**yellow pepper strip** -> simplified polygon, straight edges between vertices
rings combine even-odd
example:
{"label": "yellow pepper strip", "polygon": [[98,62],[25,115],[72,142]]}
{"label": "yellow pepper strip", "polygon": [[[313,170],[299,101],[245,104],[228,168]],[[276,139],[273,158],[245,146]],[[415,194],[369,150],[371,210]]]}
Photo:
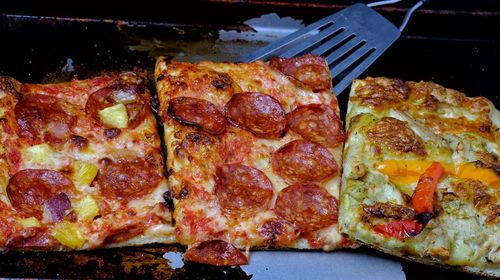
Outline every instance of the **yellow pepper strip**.
{"label": "yellow pepper strip", "polygon": [[[375,165],[373,166],[382,173],[389,176],[390,180],[396,184],[410,184],[418,181],[420,175],[431,165],[433,161],[421,160],[388,160],[373,164]],[[480,181],[491,187],[500,188],[500,177],[493,171],[487,168],[477,168],[474,163],[461,164],[456,166],[452,164],[442,163],[443,168],[445,169],[445,173],[449,175],[464,179],[472,179]]]}
{"label": "yellow pepper strip", "polygon": [[478,180],[484,183],[489,186],[496,188],[500,188],[500,177],[493,170],[486,168],[477,168],[474,163],[468,163],[466,164],[460,165],[455,168],[455,176],[460,178],[467,179],[471,179]]}

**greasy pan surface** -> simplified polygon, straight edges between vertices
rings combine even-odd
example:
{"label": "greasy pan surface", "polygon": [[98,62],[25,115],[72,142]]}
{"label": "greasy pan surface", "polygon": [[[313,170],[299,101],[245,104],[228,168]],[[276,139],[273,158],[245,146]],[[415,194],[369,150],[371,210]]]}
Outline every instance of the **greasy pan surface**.
{"label": "greasy pan surface", "polygon": [[[156,55],[164,55],[180,60],[196,61],[201,59],[226,60],[237,60],[240,54],[260,47],[263,43],[235,42],[228,43],[217,41],[217,31],[221,25],[247,29],[238,22],[273,10],[273,6],[266,7],[256,4],[241,13],[241,19],[231,17],[232,23],[218,21],[210,26],[202,24],[162,23],[164,19],[156,18],[154,22],[142,22],[140,26],[129,26],[131,22],[107,21],[85,21],[70,19],[41,19],[37,17],[23,17],[10,15],[23,13],[9,8],[9,14],[0,15],[0,75],[10,75],[23,82],[55,82],[68,80],[75,76],[85,78],[97,74],[103,70],[125,70],[137,66],[152,72]],[[402,38],[363,75],[398,77],[404,80],[431,80],[474,96],[483,95],[490,99],[499,107],[499,99],[497,80],[500,76],[500,33],[494,30],[500,25],[500,12],[495,11],[480,15],[471,11],[445,12],[431,9],[416,15]],[[74,253],[55,253],[11,252],[0,255],[0,277],[83,278],[132,278],[136,277],[186,279],[208,278],[213,279],[244,279],[249,277],[239,268],[220,269],[190,263],[179,269],[172,269],[168,261],[162,258],[164,252],[184,249],[176,246],[152,246]],[[402,261],[408,279],[478,279],[477,276]],[[303,16],[306,21],[313,21],[334,11],[337,7],[329,8],[326,4],[321,8],[300,8],[276,6],[281,15]],[[386,16],[398,23],[401,18],[401,12],[386,10]],[[347,92],[339,96],[341,111],[344,115],[347,103]],[[466,26],[485,27],[479,31]],[[26,13],[35,13],[35,9]]]}

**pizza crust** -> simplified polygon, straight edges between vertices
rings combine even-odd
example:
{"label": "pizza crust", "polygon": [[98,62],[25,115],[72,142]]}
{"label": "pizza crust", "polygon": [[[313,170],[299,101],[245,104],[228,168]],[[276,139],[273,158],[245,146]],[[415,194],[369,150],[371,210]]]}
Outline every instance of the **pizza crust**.
{"label": "pizza crust", "polygon": [[[179,242],[191,247],[204,240],[211,239],[222,239],[241,249],[256,248],[266,248],[281,249],[285,248],[330,250],[345,246],[356,246],[346,240],[339,232],[336,224],[314,232],[310,237],[293,237],[297,234],[293,224],[276,215],[273,208],[280,192],[290,184],[272,168],[272,154],[289,142],[303,138],[299,134],[286,129],[283,135],[277,135],[276,131],[260,122],[247,122],[253,115],[241,112],[242,108],[252,108],[257,101],[270,105],[275,100],[279,102],[284,113],[288,114],[300,105],[321,104],[328,107],[337,118],[339,111],[335,96],[330,92],[331,84],[324,90],[325,83],[309,86],[298,80],[301,76],[287,68],[287,75],[277,70],[276,65],[287,61],[275,61],[274,66],[261,61],[250,63],[218,63],[206,61],[195,64],[172,61],[168,61],[164,58],[159,58],[156,63],[155,74],[156,86],[160,102],[160,114],[164,125],[167,154],[167,167],[170,173],[169,186],[174,191],[175,217]],[[248,218],[231,218],[219,204],[215,191],[217,182],[214,177],[216,170],[222,164],[243,164],[262,171],[272,183],[274,191],[271,207]],[[224,133],[216,135],[210,134],[200,125],[187,123],[172,115],[167,108],[171,100],[180,97],[199,98],[214,104],[217,109],[229,116],[229,122]],[[340,176],[331,176],[327,174],[329,178],[318,184],[332,196],[338,199],[340,180]],[[334,172],[340,173],[342,143],[326,149],[337,163],[339,169]],[[269,121],[282,121],[279,110],[275,111],[274,116]],[[186,139],[194,135],[200,140],[195,143]],[[249,95],[233,97],[246,92],[257,92],[258,94]],[[298,60],[302,63],[317,62],[316,57],[311,60]],[[232,109],[230,114],[225,110]],[[260,97],[260,93],[268,97]],[[202,221],[204,226],[199,225]]]}
{"label": "pizza crust", "polygon": [[[491,102],[482,97],[470,98],[459,92],[442,87],[433,83],[419,82],[406,82],[385,78],[369,78],[354,81],[351,90],[347,116],[347,137],[344,152],[340,216],[339,222],[341,231],[357,241],[389,254],[426,264],[435,265],[497,278],[500,273],[495,257],[500,244],[499,225],[492,211],[499,204],[500,191],[493,185],[498,177],[492,169],[499,154],[498,139],[498,111]],[[410,198],[414,191],[418,177],[411,177],[387,173],[377,167],[381,163],[405,162],[402,168],[419,168],[418,164],[437,161],[444,165],[447,173],[440,181],[437,188],[437,197],[434,201],[437,213],[418,235],[401,240],[377,234],[372,225],[394,221],[394,218],[366,218],[363,213],[363,206],[378,203],[392,203],[412,209]],[[386,119],[394,119],[407,124],[413,134],[397,140],[403,133],[401,128],[394,131],[379,130],[377,136],[387,132],[387,139],[370,138],[370,132]],[[393,143],[408,145],[412,137],[422,142],[426,154],[420,154],[411,149],[403,149]],[[466,176],[457,170],[480,168]],[[475,168],[477,162],[489,161],[485,164]],[[479,172],[485,172],[490,177],[480,177]],[[460,120],[462,125],[457,127],[456,119]]]}
{"label": "pizza crust", "polygon": [[[0,149],[2,153],[0,160],[0,206],[2,214],[0,229],[0,250],[13,249],[51,251],[86,250],[98,248],[131,246],[153,243],[175,243],[175,236],[170,218],[171,212],[164,204],[163,196],[167,189],[167,182],[164,174],[159,135],[156,130],[156,121],[148,105],[133,107],[138,99],[149,105],[150,94],[147,88],[147,73],[139,72],[108,73],[88,80],[78,80],[57,84],[31,84],[21,83],[10,77],[0,77],[0,116],[3,121],[0,130]],[[120,98],[126,99],[124,107],[131,118],[138,117],[132,127],[116,129],[104,126],[86,107],[87,101],[95,92],[119,91]],[[26,193],[35,193],[35,204]],[[137,178],[146,174],[149,182]],[[130,164],[128,170],[123,169],[124,164]],[[39,173],[44,178],[36,178]],[[30,191],[24,191],[27,185]]]}

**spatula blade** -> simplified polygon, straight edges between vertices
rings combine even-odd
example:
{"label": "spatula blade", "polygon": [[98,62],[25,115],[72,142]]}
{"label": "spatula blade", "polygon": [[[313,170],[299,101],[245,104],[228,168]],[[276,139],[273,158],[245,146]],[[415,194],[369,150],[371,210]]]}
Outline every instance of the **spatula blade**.
{"label": "spatula blade", "polygon": [[310,52],[316,54],[324,56],[334,77],[334,92],[338,95],[350,85],[352,79],[356,78],[363,72],[386,50],[399,38],[400,32],[398,28],[374,10],[363,4],[356,4],[309,25],[302,29],[276,41],[257,51],[245,56],[242,60],[248,62],[260,59],[268,59],[275,56],[290,57]]}

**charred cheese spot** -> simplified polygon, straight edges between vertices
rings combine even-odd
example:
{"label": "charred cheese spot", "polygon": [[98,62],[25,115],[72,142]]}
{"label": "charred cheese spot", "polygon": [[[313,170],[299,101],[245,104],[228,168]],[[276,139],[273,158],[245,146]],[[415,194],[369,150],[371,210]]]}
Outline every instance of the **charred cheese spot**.
{"label": "charred cheese spot", "polygon": [[257,230],[264,238],[266,244],[273,245],[284,246],[288,246],[295,240],[299,237],[301,232],[297,227],[282,219],[275,219],[264,222]]}
{"label": "charred cheese spot", "polygon": [[389,149],[404,153],[412,152],[420,156],[427,155],[424,147],[422,138],[415,134],[413,130],[409,128],[407,123],[391,117],[383,118],[373,126],[366,130],[366,134],[367,138],[374,143],[382,145]]}
{"label": "charred cheese spot", "polygon": [[431,111],[437,111],[439,107],[439,100],[433,95],[428,95],[422,105],[426,108]]}
{"label": "charred cheese spot", "polygon": [[104,134],[106,138],[111,139],[115,138],[120,135],[121,131],[119,128],[109,128],[104,130]]}
{"label": "charred cheese spot", "polygon": [[218,77],[214,77],[211,82],[212,86],[216,88],[218,90],[224,90],[229,89],[232,85],[233,81],[231,79],[228,75],[224,73],[221,73],[216,76]]}
{"label": "charred cheese spot", "polygon": [[221,162],[220,157],[217,161],[218,155],[217,149],[219,140],[217,138],[205,133],[199,132],[191,132],[186,134],[180,144],[175,147],[174,153],[178,159],[184,159],[198,163],[217,162]]}
{"label": "charred cheese spot", "polygon": [[168,87],[169,94],[171,98],[182,95],[182,96],[206,99],[218,106],[221,106],[230,99],[233,94],[241,91],[238,85],[233,81],[229,75],[222,73],[203,67],[188,63],[172,61],[166,65],[166,70],[163,75],[162,80]]}
{"label": "charred cheese spot", "polygon": [[397,79],[389,80],[379,80],[372,78],[367,78],[364,84],[357,87],[356,90],[356,95],[350,98],[351,101],[359,102],[363,105],[381,109],[391,105],[389,104],[396,104],[404,101],[408,99],[410,91],[410,88],[406,82]]}
{"label": "charred cheese spot", "polygon": [[76,135],[71,135],[70,138],[71,142],[75,147],[79,149],[83,149],[88,146],[89,140],[84,137]]}
{"label": "charred cheese spot", "polygon": [[373,205],[365,206],[362,209],[364,213],[362,215],[362,219],[366,222],[370,222],[373,217],[382,218],[389,218],[399,220],[410,220],[414,219],[416,214],[414,210],[410,208],[397,204],[388,202],[386,203],[377,203]]}
{"label": "charred cheese spot", "polygon": [[476,167],[479,168],[488,168],[494,170],[498,175],[500,172],[500,162],[497,156],[493,154],[481,152],[476,153],[476,154],[479,159],[476,163]]}
{"label": "charred cheese spot", "polygon": [[486,219],[486,222],[489,223],[498,223],[500,220],[500,219],[498,219],[500,216],[500,204],[493,204],[495,205],[490,205],[488,209],[488,215]]}
{"label": "charred cheese spot", "polygon": [[475,208],[477,209],[486,216],[488,222],[493,222],[498,216],[498,211],[500,206],[499,202],[500,194],[492,191],[488,193],[488,187],[481,182],[476,180],[465,180],[452,185],[454,192],[463,200],[472,202]]}
{"label": "charred cheese spot", "polygon": [[492,125],[491,121],[474,121],[470,120],[465,117],[461,116],[454,118],[446,118],[433,115],[428,115],[424,120],[425,125],[429,128],[435,133],[439,135],[450,133],[456,134],[466,132],[472,132],[482,136],[488,139],[493,139],[494,135],[491,129]]}
{"label": "charred cheese spot", "polygon": [[5,76],[0,76],[0,91],[2,91],[9,94],[14,97],[17,101],[21,96],[19,92],[21,87],[20,83],[13,79],[13,78]]}

